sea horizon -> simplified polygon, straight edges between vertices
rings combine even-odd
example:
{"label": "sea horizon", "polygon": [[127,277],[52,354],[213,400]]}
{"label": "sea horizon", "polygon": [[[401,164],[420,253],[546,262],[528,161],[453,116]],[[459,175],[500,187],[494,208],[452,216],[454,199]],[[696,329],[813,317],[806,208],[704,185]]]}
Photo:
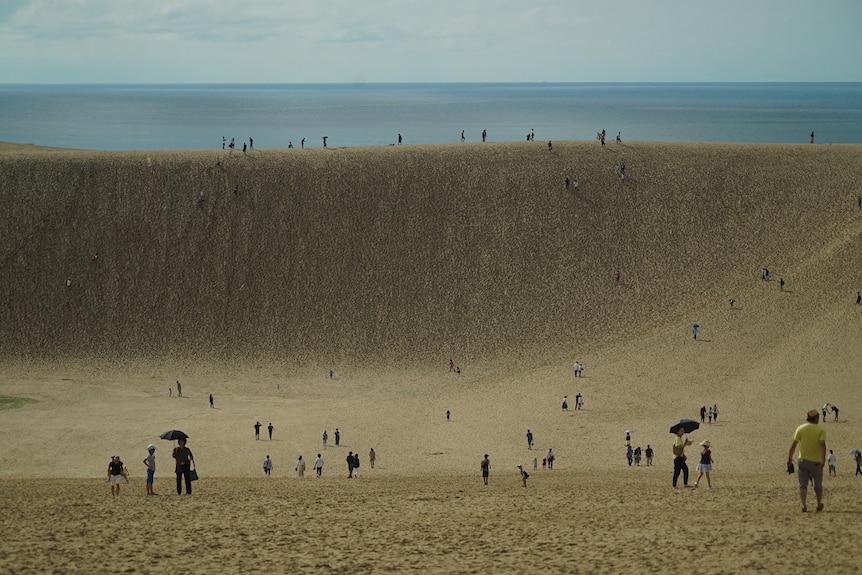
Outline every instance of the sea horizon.
{"label": "sea horizon", "polygon": [[483,129],[489,141],[524,141],[531,132],[537,141],[591,139],[603,129],[610,140],[620,133],[623,140],[701,142],[807,143],[813,131],[816,143],[862,143],[862,82],[381,82],[341,83],[112,83],[0,84],[0,141],[59,147],[104,150],[172,149],[220,149],[222,137],[235,140],[239,148],[253,137],[256,148],[302,147],[322,147],[326,135],[329,147],[395,145],[401,133],[404,144],[460,142],[463,129],[466,141],[480,141]]}

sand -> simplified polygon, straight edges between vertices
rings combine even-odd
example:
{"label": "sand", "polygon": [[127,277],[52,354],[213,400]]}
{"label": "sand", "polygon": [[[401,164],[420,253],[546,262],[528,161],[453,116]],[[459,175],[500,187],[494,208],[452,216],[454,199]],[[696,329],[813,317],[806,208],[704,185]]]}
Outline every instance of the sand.
{"label": "sand", "polygon": [[[74,152],[5,145],[0,149],[0,182],[9,212],[0,221],[4,238],[0,394],[36,400],[0,413],[0,563],[14,573],[91,572],[106,565],[127,572],[254,572],[278,568],[331,572],[513,572],[545,567],[574,572],[775,572],[812,562],[812,555],[843,573],[855,571],[862,478],[854,478],[849,448],[862,447],[859,341],[862,306],[856,306],[862,213],[856,208],[861,158],[859,146],[754,146],[636,143],[604,151],[589,143],[559,142],[551,155],[537,143],[307,151],[263,150],[243,159],[214,152]],[[801,514],[793,479],[783,472],[791,435],[806,411],[829,401],[841,407],[841,420],[823,423],[838,460],[838,477],[826,479],[825,512]],[[670,423],[716,402],[720,420],[691,434],[695,442],[710,438],[716,461],[713,490],[671,490]],[[172,427],[187,431],[201,477],[191,498],[174,496],[169,442],[157,438]],[[227,168],[221,195],[198,206],[196,180],[219,161]],[[110,455],[120,453],[133,474],[116,499],[103,480]],[[654,467],[627,467],[623,430],[634,429],[633,444],[657,449]],[[157,499],[144,497],[142,460],[151,441],[158,445]],[[556,470],[534,472],[525,491],[514,465],[540,459],[551,447],[557,455]],[[310,464],[319,451],[327,461],[323,480],[295,478],[292,466],[300,453]],[[347,481],[344,459],[350,449],[362,455],[362,477]],[[561,411],[562,395],[586,397],[583,412]],[[492,457],[491,485],[483,487],[478,464],[484,452]],[[253,423],[274,424],[273,440],[254,441]],[[274,478],[264,479],[260,464],[267,453],[275,460]],[[612,172],[622,156],[629,176],[623,183]],[[561,180],[571,173],[580,191],[564,191]],[[572,377],[573,360],[585,363],[584,378]],[[463,369],[460,377],[448,372],[449,356]],[[185,398],[167,395],[180,378]],[[526,429],[535,433],[536,449],[526,449]],[[375,470],[366,461],[371,446],[379,454]],[[772,282],[759,281],[762,266],[771,268]],[[342,446],[331,446],[335,427],[342,431]],[[698,342],[690,336],[693,321],[701,325]],[[322,429],[329,431],[330,447],[321,447]]]}

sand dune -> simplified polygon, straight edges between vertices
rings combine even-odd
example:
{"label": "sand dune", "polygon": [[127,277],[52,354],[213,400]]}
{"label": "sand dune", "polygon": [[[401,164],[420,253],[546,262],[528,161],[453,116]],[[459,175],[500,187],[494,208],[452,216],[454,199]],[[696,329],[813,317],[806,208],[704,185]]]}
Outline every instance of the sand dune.
{"label": "sand dune", "polygon": [[[0,183],[4,201],[0,321],[0,396],[29,397],[37,401],[0,412],[2,515],[3,558],[19,572],[64,572],[101,563],[99,540],[115,543],[126,567],[152,560],[155,568],[181,564],[193,572],[262,570],[267,557],[325,571],[512,572],[543,564],[562,570],[669,572],[694,564],[706,573],[773,571],[809,560],[792,480],[782,470],[791,432],[807,410],[828,401],[841,407],[841,420],[825,422],[841,475],[827,484],[827,511],[808,519],[837,567],[852,570],[860,520],[849,449],[862,446],[860,406],[860,263],[862,147],[635,143],[601,149],[595,142],[558,142],[551,153],[541,143],[260,151],[248,156],[215,152],[91,152],[0,146]],[[720,406],[719,421],[692,434],[713,441],[716,491],[671,493],[668,424],[714,402]],[[170,443],[156,441],[161,430],[185,429],[203,477],[193,498],[144,499],[141,468],[146,443],[159,442],[157,484],[171,492]],[[133,471],[133,483],[113,502],[101,478],[113,453],[120,453]],[[155,556],[138,539],[170,527],[179,512],[203,536],[180,542],[161,539]],[[295,458],[323,452],[330,473],[320,484],[291,478]],[[635,429],[634,444],[656,447],[656,467],[631,469],[624,459],[623,429]],[[535,473],[524,493],[513,465],[540,460],[550,447],[558,454],[557,470]],[[112,531],[100,521],[105,505],[146,521]],[[364,477],[354,484],[340,478],[348,449],[363,454]],[[477,464],[484,452],[494,461],[491,490],[482,490]],[[561,397],[581,392],[587,401],[582,412],[561,412]],[[264,484],[259,464],[267,453],[276,461],[276,479]],[[254,441],[252,423],[275,424],[274,440]],[[320,433],[343,431],[343,446],[322,448]],[[49,570],[27,565],[43,551],[52,557]],[[185,399],[167,396],[176,379],[183,380]],[[369,447],[380,454],[376,470],[366,468]],[[583,361],[586,376],[575,381],[570,364]],[[526,449],[526,429],[536,433],[536,450]],[[450,356],[463,371],[459,377],[447,371]],[[627,178],[616,177],[613,166],[625,162]],[[759,280],[763,266],[771,268],[772,281]],[[563,187],[565,177],[578,182],[577,191]]]}

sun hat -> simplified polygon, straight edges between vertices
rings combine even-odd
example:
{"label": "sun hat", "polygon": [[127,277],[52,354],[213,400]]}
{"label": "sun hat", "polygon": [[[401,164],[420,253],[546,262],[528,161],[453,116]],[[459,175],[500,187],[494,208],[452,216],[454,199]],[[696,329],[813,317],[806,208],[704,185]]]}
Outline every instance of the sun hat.
{"label": "sun hat", "polygon": [[819,417],[820,413],[818,410],[814,409],[807,411],[807,418],[812,418]]}
{"label": "sun hat", "polygon": [[710,447],[710,445],[711,445],[709,440],[703,440],[699,445],[706,447]]}
{"label": "sun hat", "polygon": [[151,444],[147,446],[147,450],[154,450],[158,448],[153,444]]}

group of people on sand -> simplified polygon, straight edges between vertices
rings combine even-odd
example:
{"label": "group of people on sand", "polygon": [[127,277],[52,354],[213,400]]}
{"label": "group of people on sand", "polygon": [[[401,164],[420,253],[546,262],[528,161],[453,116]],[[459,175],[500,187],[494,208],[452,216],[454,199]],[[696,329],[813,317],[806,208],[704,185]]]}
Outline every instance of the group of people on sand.
{"label": "group of people on sand", "polygon": [[823,419],[823,422],[826,422],[827,416],[830,411],[833,413],[834,417],[833,421],[837,421],[839,414],[839,409],[834,405],[827,402],[821,407],[821,411]]}
{"label": "group of people on sand", "polygon": [[[693,444],[686,436],[686,429],[681,426],[676,429],[676,435],[672,447],[674,467],[672,482],[674,491],[679,491],[678,479],[682,476],[684,487],[689,487],[689,469],[687,463],[687,457],[685,453],[685,448]],[[711,448],[711,444],[709,440],[705,440],[699,443],[701,448],[699,459],[696,468],[698,475],[693,487],[698,488],[701,479],[705,476],[707,481],[707,490],[712,490],[711,477],[713,458]]]}
{"label": "group of people on sand", "polygon": [[[231,155],[236,148],[236,143],[234,137],[231,138],[229,143],[227,143],[226,139],[223,135],[222,140],[222,150],[228,149]],[[243,154],[247,153],[248,150],[253,150],[254,142],[253,138],[249,136],[248,143],[243,142],[242,149]]]}
{"label": "group of people on sand", "polygon": [[711,425],[714,421],[717,422],[718,415],[718,411],[717,404],[713,404],[707,408],[707,406],[701,406],[700,411],[700,419],[701,423],[707,422]]}
{"label": "group of people on sand", "polygon": [[[490,463],[489,455],[485,454],[483,459],[480,462],[480,468],[484,485],[489,485]],[[531,476],[524,465],[520,464],[515,466],[517,468],[524,488],[527,488],[527,479]]]}
{"label": "group of people on sand", "polygon": [[[306,463],[302,455],[299,455],[294,468],[298,478],[303,478],[306,470]],[[263,470],[266,477],[270,477],[275,464],[268,453],[263,462]],[[313,468],[318,479],[322,476],[323,464],[322,454],[318,453]]]}
{"label": "group of people on sand", "polygon": [[[260,430],[262,426],[261,421],[257,421],[253,426],[255,435],[255,440],[260,440]],[[272,422],[269,422],[266,428],[268,433],[268,439],[272,441],[272,437],[274,429]]]}
{"label": "group of people on sand", "polygon": [[[178,495],[182,495],[184,485],[187,496],[192,494],[192,482],[198,478],[194,466],[194,457],[191,451],[187,446],[187,439],[180,438],[172,452],[172,456],[175,460],[176,490]],[[111,486],[112,495],[119,495],[121,481],[129,482],[129,475],[120,457],[114,454],[107,467],[107,481]],[[155,454],[157,447],[150,443],[147,447],[147,455],[142,461],[146,471],[146,496],[159,496],[154,490],[154,479],[156,468],[156,458]]]}
{"label": "group of people on sand", "polygon": [[643,458],[645,456],[647,466],[652,466],[653,463],[654,451],[649,443],[644,451],[640,446],[632,447],[631,437],[632,431],[627,429],[625,432],[625,442],[626,452],[625,456],[629,466],[640,466]]}

